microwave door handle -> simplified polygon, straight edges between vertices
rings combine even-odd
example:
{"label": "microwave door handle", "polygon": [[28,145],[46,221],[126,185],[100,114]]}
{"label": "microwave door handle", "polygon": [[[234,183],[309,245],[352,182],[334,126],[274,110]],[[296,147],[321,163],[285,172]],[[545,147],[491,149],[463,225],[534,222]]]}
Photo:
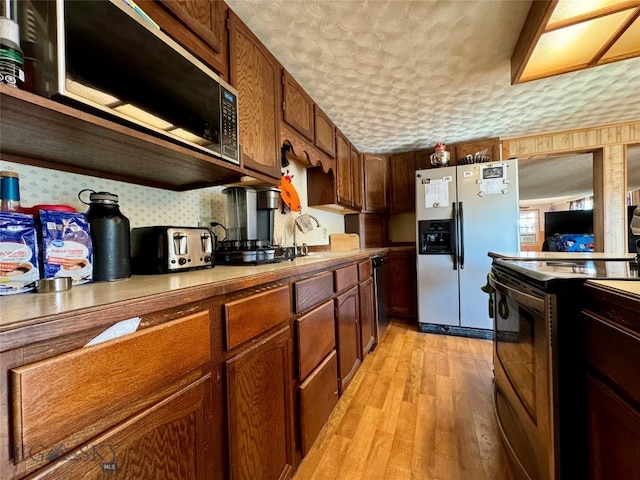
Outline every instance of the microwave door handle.
{"label": "microwave door handle", "polygon": [[452,202],[452,216],[453,216],[451,232],[450,237],[450,248],[452,256],[453,264],[453,270],[458,270],[458,262],[457,239],[457,227],[458,217],[457,206],[456,202]]}
{"label": "microwave door handle", "polygon": [[496,291],[511,299],[515,302],[521,305],[540,312],[544,312],[544,298],[533,296],[510,287],[500,282],[494,278],[490,278],[489,283],[494,287]]}
{"label": "microwave door handle", "polygon": [[460,231],[459,240],[459,248],[460,254],[459,258],[460,268],[464,269],[465,254],[464,249],[464,222],[463,207],[463,203],[459,201],[459,216],[458,214],[459,222],[459,233]]}

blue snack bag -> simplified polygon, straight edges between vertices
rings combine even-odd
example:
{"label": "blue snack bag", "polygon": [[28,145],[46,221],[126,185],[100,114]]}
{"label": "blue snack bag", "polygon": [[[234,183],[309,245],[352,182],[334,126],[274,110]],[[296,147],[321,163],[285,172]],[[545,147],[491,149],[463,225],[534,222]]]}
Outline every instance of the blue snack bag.
{"label": "blue snack bag", "polygon": [[13,212],[0,211],[0,295],[20,294],[35,289],[35,282],[39,279],[38,256],[38,247],[34,220],[32,216]]}
{"label": "blue snack bag", "polygon": [[72,284],[76,285],[91,282],[93,277],[93,251],[88,221],[84,213],[55,211],[51,210],[39,210],[39,231],[41,235],[42,255],[42,266],[43,278],[72,277]]}

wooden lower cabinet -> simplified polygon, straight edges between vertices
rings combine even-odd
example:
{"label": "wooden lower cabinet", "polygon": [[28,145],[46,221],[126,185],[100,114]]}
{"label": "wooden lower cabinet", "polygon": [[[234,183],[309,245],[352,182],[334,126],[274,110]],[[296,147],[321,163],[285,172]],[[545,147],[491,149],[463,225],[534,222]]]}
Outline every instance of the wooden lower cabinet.
{"label": "wooden lower cabinet", "polygon": [[361,337],[361,343],[362,349],[361,354],[362,360],[371,350],[375,343],[376,331],[375,314],[376,316],[375,308],[374,287],[373,278],[370,277],[359,284],[360,331]]}
{"label": "wooden lower cabinet", "polygon": [[54,463],[29,478],[44,478],[54,480],[82,479],[86,480],[110,478],[169,480],[209,480],[218,479],[215,466],[208,462],[206,454],[211,448],[209,444],[211,412],[211,380],[210,375],[185,388],[163,401],[142,412],[77,449],[67,450],[62,442],[56,449],[35,453],[26,451],[31,458],[26,458],[27,462],[49,461]]}
{"label": "wooden lower cabinet", "polygon": [[299,411],[300,445],[302,456],[306,455],[314,441],[328,419],[339,398],[337,375],[338,368],[336,351],[334,349],[307,378],[300,386],[298,390]]}
{"label": "wooden lower cabinet", "polygon": [[581,457],[586,459],[589,480],[640,480],[640,384],[638,380],[637,367],[640,363],[640,295],[588,284],[586,290],[585,305],[579,323],[582,330],[582,344],[586,400],[584,420],[587,440],[586,452]]}
{"label": "wooden lower cabinet", "polygon": [[388,316],[403,319],[409,321],[413,321],[417,319],[416,293],[416,266],[415,249],[392,250],[388,252],[388,296],[387,300]]}
{"label": "wooden lower cabinet", "polygon": [[587,375],[587,414],[589,433],[589,464],[590,470],[589,479],[594,480],[637,480],[640,476],[640,412],[604,383],[591,375]]}
{"label": "wooden lower cabinet", "polygon": [[291,478],[293,471],[294,445],[293,436],[292,377],[290,328],[287,326],[253,345],[225,362],[227,382],[228,436],[230,461],[229,472],[231,480],[274,480]]}
{"label": "wooden lower cabinet", "polygon": [[0,354],[3,377],[7,380],[0,385],[0,436],[7,451],[0,463],[0,476],[3,480],[27,478],[76,479],[104,478],[107,474],[117,478],[190,479],[212,480],[217,478],[214,473],[221,430],[214,416],[213,392],[221,386],[213,375],[210,320],[206,301],[142,315],[138,331],[86,347],[87,342],[104,330],[106,326],[54,338]]}
{"label": "wooden lower cabinet", "polygon": [[359,300],[358,287],[355,286],[338,296],[335,300],[336,312],[336,332],[338,355],[338,370],[340,393],[341,395],[345,390],[355,374],[361,363],[360,335],[359,318]]}

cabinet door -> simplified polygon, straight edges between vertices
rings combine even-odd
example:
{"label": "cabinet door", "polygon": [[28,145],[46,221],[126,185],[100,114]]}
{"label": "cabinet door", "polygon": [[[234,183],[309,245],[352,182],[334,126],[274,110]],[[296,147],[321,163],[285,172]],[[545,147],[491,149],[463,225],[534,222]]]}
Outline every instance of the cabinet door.
{"label": "cabinet door", "polygon": [[314,103],[312,99],[286,70],[284,70],[282,79],[283,83],[283,119],[286,122],[309,140],[313,142],[314,138]]}
{"label": "cabinet door", "polygon": [[296,328],[297,352],[298,374],[300,380],[304,380],[318,365],[327,355],[327,354],[335,349],[335,329],[334,308],[333,301],[328,301],[295,321]]}
{"label": "cabinet door", "polygon": [[500,161],[500,148],[499,137],[490,138],[455,144],[455,152],[457,164],[464,163],[459,161],[467,155],[474,155],[478,153],[483,153],[489,157],[489,161]]}
{"label": "cabinet door", "polygon": [[329,417],[338,400],[337,369],[337,358],[334,349],[300,386],[299,391],[300,410],[299,414],[300,426],[301,451],[303,456],[307,453],[317,436]]}
{"label": "cabinet door", "polygon": [[362,190],[363,183],[362,176],[362,157],[358,151],[351,144],[351,169],[352,191],[352,206],[356,209],[361,209],[363,205]]}
{"label": "cabinet door", "polygon": [[360,319],[360,327],[362,351],[361,355],[363,359],[373,347],[375,340],[375,304],[373,278],[371,277],[359,285]]}
{"label": "cabinet door", "polygon": [[271,176],[275,179],[280,179],[280,160],[279,127],[281,107],[281,67],[273,56],[238,17],[231,10],[229,14],[230,77],[231,83],[238,91],[240,138],[243,167]]}
{"label": "cabinet door", "polygon": [[254,480],[259,479],[272,480],[290,478],[292,474],[293,456],[293,427],[290,328],[286,327],[225,362],[227,377],[230,478],[234,480]]}
{"label": "cabinet door", "polygon": [[169,10],[181,21],[189,27],[191,31],[204,41],[213,50],[218,53],[221,53],[224,28],[221,16],[222,8],[222,2],[214,0],[161,0],[162,5]]}
{"label": "cabinet door", "polygon": [[160,26],[162,30],[183,46],[190,52],[216,70],[223,78],[228,79],[228,47],[227,32],[225,26],[228,8],[222,0],[137,0],[136,3]]}
{"label": "cabinet door", "polygon": [[358,313],[359,307],[359,302],[358,287],[356,286],[336,298],[336,323],[338,351],[338,367],[340,394],[342,394],[345,390],[355,374],[360,364],[360,341]]}
{"label": "cabinet door", "polygon": [[390,156],[391,190],[391,213],[411,212],[415,211],[415,165],[413,152],[402,153]]}
{"label": "cabinet door", "polygon": [[594,480],[637,480],[640,468],[640,412],[594,376],[587,374],[587,422],[589,445],[588,461],[589,465],[589,479]]}
{"label": "cabinet door", "polygon": [[386,211],[388,207],[387,203],[388,167],[388,159],[385,155],[363,154],[364,192],[364,210],[368,212],[381,212]]}
{"label": "cabinet door", "polygon": [[315,132],[315,145],[321,150],[334,159],[336,155],[335,148],[335,126],[328,116],[316,105],[314,105],[315,121],[314,120]]}
{"label": "cabinet door", "polygon": [[168,480],[182,479],[191,480],[223,478],[216,466],[209,464],[207,452],[211,447],[211,377],[207,376],[148,409],[138,414],[75,450],[67,450],[64,444],[59,445],[60,450],[54,451],[60,458],[51,457],[53,450],[38,453],[38,457],[30,459],[35,461],[46,456],[53,463],[36,473],[36,477],[54,480],[82,479],[97,480],[109,477],[118,478]]}
{"label": "cabinet door", "polygon": [[[95,345],[80,348],[12,369],[10,373],[13,411],[12,415],[13,437],[15,444],[30,449],[35,445],[40,452],[56,450],[60,445],[71,448],[89,441],[108,429],[121,423],[179,390],[185,379],[204,372],[211,361],[210,315],[205,310],[147,328]],[[34,465],[27,460],[26,469],[42,467],[43,458]]]}
{"label": "cabinet door", "polygon": [[336,131],[336,162],[337,198],[337,202],[350,208],[353,204],[353,200],[351,174],[351,152],[349,142],[340,132]]}
{"label": "cabinet door", "polygon": [[393,279],[393,286],[387,291],[388,299],[388,315],[391,317],[403,317],[409,319],[415,319],[417,315],[416,312],[416,277],[415,252],[410,250],[404,251],[395,251],[391,250],[388,255],[388,278]]}

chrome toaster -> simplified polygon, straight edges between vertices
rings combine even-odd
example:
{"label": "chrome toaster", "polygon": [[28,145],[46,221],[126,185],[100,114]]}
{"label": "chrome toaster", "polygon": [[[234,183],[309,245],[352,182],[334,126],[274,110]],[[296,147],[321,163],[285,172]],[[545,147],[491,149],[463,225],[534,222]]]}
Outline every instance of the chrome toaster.
{"label": "chrome toaster", "polygon": [[187,227],[153,226],[131,229],[131,265],[133,273],[142,274],[159,274],[213,267],[216,242],[215,236],[207,228]]}

